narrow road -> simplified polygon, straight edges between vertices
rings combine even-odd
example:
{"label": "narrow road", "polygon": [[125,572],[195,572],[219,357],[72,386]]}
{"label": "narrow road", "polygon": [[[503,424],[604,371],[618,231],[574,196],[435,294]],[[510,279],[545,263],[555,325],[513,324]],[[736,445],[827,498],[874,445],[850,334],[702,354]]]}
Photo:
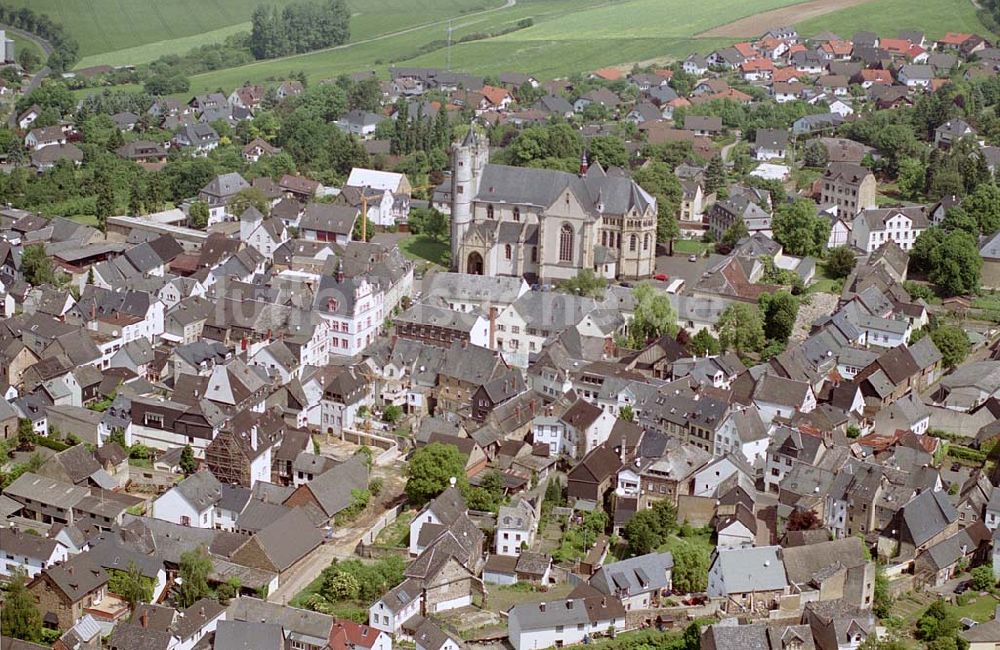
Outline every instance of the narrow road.
{"label": "narrow road", "polygon": [[[54,52],[54,48],[49,41],[37,35],[18,28],[0,24],[0,28],[10,33],[31,41],[38,45],[42,50],[47,58]],[[33,75],[28,83],[22,86],[22,90],[23,94],[28,94],[40,86],[43,80],[51,73],[51,69],[46,65],[39,70]],[[9,122],[12,127],[16,126],[16,122],[17,116],[16,111],[12,111]]]}

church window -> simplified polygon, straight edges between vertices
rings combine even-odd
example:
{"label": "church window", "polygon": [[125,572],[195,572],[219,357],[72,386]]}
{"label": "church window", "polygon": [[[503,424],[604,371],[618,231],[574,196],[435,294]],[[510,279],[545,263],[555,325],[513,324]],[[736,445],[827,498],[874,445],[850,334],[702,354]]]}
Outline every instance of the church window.
{"label": "church window", "polygon": [[494,207],[492,204],[488,204],[487,207],[487,218],[490,219],[494,219]]}
{"label": "church window", "polygon": [[637,247],[637,237],[634,233],[630,236],[629,243],[629,250],[631,251],[635,251]]}
{"label": "church window", "polygon": [[567,223],[562,226],[560,233],[560,241],[559,258],[560,262],[571,262],[573,259],[573,229],[571,225]]}
{"label": "church window", "polygon": [[649,249],[650,240],[650,236],[648,233],[644,235],[643,250],[645,251]]}
{"label": "church window", "polygon": [[515,206],[513,209],[513,220],[516,222],[520,222],[521,218],[520,210],[519,206]]}
{"label": "church window", "polygon": [[536,246],[533,246],[531,252],[531,260],[533,263],[537,263],[538,259],[538,250]]}
{"label": "church window", "polygon": [[504,251],[504,253],[505,259],[510,260],[512,257],[512,248],[510,244],[505,244]]}
{"label": "church window", "polygon": [[602,246],[607,246],[607,243],[608,235],[607,231],[602,231]]}

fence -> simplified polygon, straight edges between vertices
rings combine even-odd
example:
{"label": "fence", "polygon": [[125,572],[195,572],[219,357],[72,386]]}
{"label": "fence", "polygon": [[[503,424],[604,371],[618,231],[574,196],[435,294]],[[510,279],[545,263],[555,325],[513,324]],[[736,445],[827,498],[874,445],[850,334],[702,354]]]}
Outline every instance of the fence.
{"label": "fence", "polygon": [[352,443],[382,450],[377,456],[373,457],[374,464],[382,464],[395,457],[399,451],[399,447],[395,439],[369,432],[365,432],[352,429],[344,429],[342,435],[342,439]]}
{"label": "fence", "polygon": [[375,523],[365,533],[361,538],[360,545],[372,545],[380,532],[391,524],[395,522],[398,517],[403,510],[403,504],[398,504],[384,512]]}

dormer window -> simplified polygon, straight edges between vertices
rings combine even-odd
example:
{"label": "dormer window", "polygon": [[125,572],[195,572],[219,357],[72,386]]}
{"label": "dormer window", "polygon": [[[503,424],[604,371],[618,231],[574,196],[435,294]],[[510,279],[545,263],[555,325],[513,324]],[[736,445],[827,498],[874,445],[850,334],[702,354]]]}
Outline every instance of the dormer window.
{"label": "dormer window", "polygon": [[494,219],[494,207],[492,204],[488,204],[486,210],[488,219]]}

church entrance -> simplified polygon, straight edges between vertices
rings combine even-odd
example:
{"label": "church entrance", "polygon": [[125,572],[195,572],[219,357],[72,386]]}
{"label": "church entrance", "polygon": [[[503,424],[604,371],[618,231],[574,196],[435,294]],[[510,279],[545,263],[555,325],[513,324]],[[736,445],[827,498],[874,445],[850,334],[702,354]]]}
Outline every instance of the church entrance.
{"label": "church entrance", "polygon": [[484,262],[481,254],[477,252],[474,252],[469,255],[467,263],[467,274],[478,275],[483,275],[484,271]]}

